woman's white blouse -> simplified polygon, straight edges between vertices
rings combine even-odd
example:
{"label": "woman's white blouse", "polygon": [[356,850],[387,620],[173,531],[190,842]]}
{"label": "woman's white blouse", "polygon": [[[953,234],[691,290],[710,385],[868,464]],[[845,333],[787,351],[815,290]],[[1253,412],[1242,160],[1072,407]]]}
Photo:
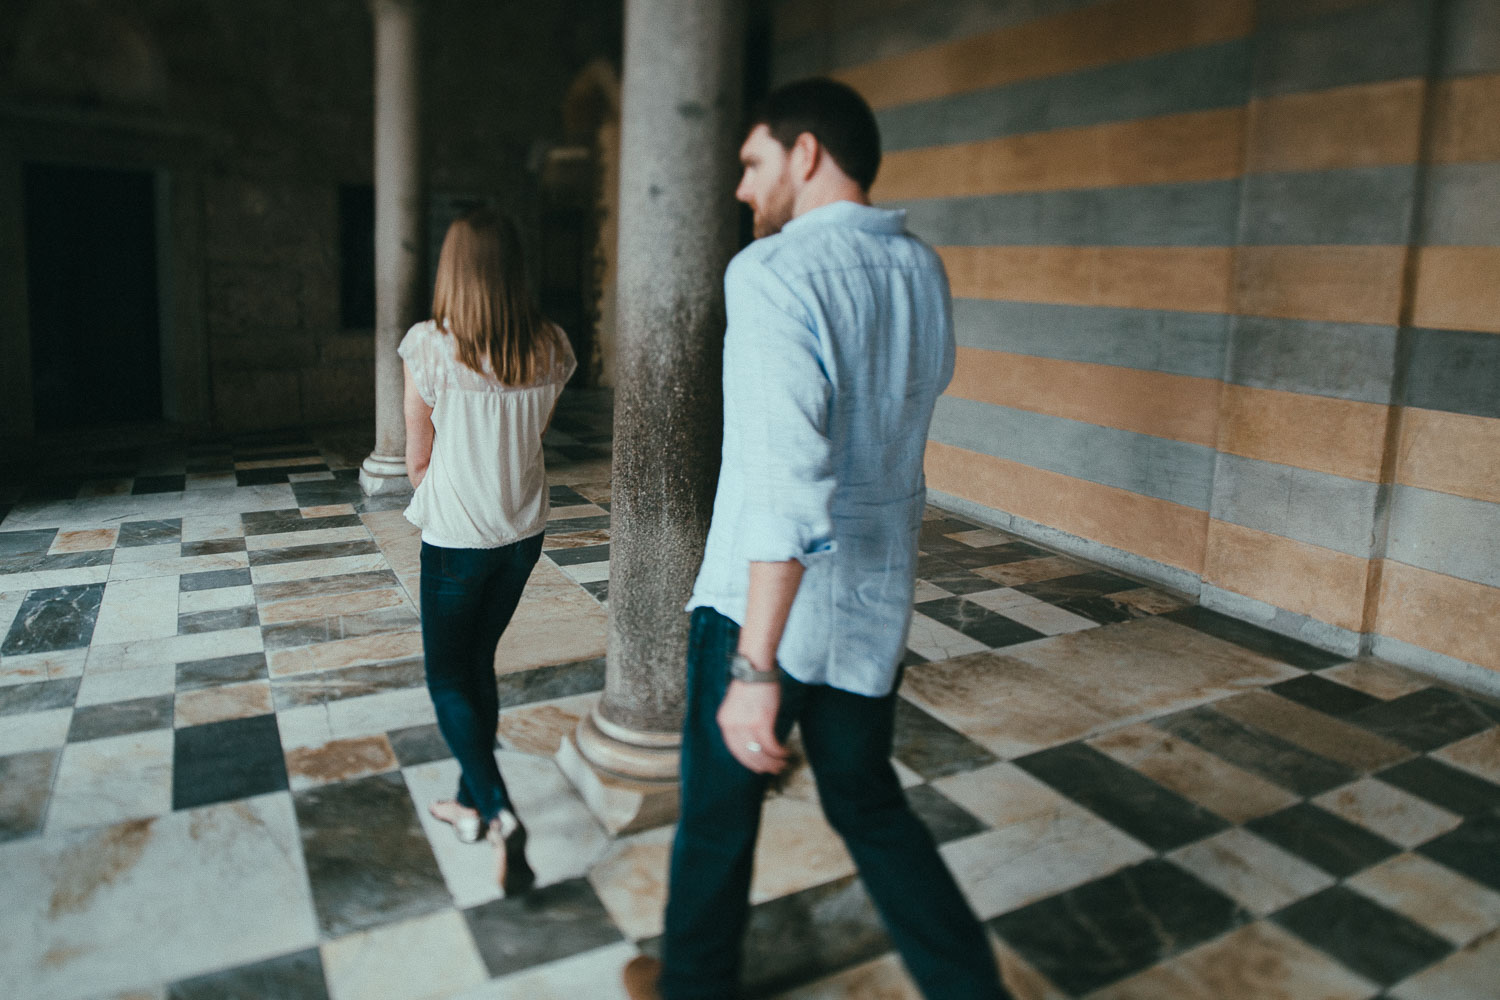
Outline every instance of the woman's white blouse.
{"label": "woman's white blouse", "polygon": [[411,327],[398,349],[423,400],[431,407],[435,436],[428,470],[404,515],[421,530],[424,543],[447,548],[496,548],[542,532],[548,516],[548,496],[541,439],[550,414],[576,364],[565,335],[555,327],[555,348],[533,384],[512,387],[502,384],[491,375],[467,368],[457,358],[455,340],[430,320]]}

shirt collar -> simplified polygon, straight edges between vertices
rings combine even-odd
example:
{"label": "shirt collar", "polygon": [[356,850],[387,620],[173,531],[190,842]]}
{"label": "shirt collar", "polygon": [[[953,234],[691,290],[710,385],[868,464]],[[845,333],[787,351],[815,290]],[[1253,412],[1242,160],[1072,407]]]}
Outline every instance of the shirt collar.
{"label": "shirt collar", "polygon": [[811,210],[791,220],[783,226],[783,232],[799,228],[823,225],[847,226],[877,233],[899,234],[905,231],[906,209],[883,209],[842,200]]}

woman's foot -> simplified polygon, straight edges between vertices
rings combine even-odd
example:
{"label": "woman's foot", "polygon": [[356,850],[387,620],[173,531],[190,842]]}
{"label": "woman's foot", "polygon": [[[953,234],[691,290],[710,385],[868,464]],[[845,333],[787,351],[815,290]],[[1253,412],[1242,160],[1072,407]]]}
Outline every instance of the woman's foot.
{"label": "woman's foot", "polygon": [[488,826],[487,838],[496,851],[497,865],[497,882],[504,896],[509,897],[523,893],[534,885],[536,877],[526,858],[525,851],[528,832],[511,810],[502,810]]}
{"label": "woman's foot", "polygon": [[454,800],[436,800],[429,805],[429,812],[435,818],[453,826],[457,837],[462,843],[471,844],[479,840],[482,832],[483,824],[477,811],[463,806]]}

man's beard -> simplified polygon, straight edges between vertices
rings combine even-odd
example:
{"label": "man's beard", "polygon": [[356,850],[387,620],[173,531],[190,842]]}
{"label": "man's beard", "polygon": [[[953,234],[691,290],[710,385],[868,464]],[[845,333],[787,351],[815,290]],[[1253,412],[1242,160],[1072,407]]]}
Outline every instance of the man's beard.
{"label": "man's beard", "polygon": [[777,234],[791,220],[794,197],[789,184],[778,183],[767,195],[761,204],[757,205],[753,213],[753,235],[757,239]]}

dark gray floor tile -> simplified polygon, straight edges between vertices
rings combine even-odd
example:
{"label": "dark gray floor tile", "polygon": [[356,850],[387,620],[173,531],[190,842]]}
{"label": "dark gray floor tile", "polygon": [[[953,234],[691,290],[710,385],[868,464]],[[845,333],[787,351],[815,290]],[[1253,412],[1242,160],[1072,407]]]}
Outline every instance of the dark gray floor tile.
{"label": "dark gray floor tile", "polygon": [[1142,584],[1102,569],[1079,574],[1017,585],[1014,589],[1043,601],[1055,604],[1065,600],[1099,597],[1120,591],[1138,589]]}
{"label": "dark gray floor tile", "polygon": [[195,573],[183,574],[180,578],[180,592],[190,592],[248,585],[252,582],[250,569],[228,569]]}
{"label": "dark gray floor tile", "polygon": [[413,631],[421,627],[418,615],[403,604],[392,607],[346,615],[292,621],[267,625],[262,630],[265,647],[269,650],[283,649],[350,638]]}
{"label": "dark gray floor tile", "polygon": [[266,679],[268,675],[267,662],[264,653],[251,653],[239,655],[178,663],[176,674],[176,690],[188,691],[220,685]]}
{"label": "dark gray floor tile", "polygon": [[561,507],[587,505],[592,502],[567,485],[554,485],[549,488],[549,500],[552,507]]}
{"label": "dark gray floor tile", "polygon": [[391,570],[370,571],[256,585],[254,591],[256,602],[260,604],[309,596],[327,596],[400,586],[400,581]]}
{"label": "dark gray floor tile", "polygon": [[1411,793],[1452,812],[1468,817],[1500,813],[1500,786],[1436,760],[1426,757],[1419,757],[1377,773],[1376,778]]}
{"label": "dark gray floor tile", "polygon": [[605,657],[599,657],[500,675],[497,680],[501,709],[601,690],[605,680]]}
{"label": "dark gray floor tile", "polygon": [[1169,862],[1153,859],[990,920],[998,934],[1050,980],[1074,996],[1096,990],[1253,919],[1230,898]]}
{"label": "dark gray floor tile", "polygon": [[1494,722],[1467,698],[1459,693],[1435,687],[1410,693],[1356,712],[1348,717],[1349,721],[1390,740],[1419,751],[1428,752],[1492,727]]}
{"label": "dark gray floor tile", "polygon": [[1457,828],[1421,846],[1418,852],[1500,893],[1500,810],[1469,817]]}
{"label": "dark gray floor tile", "polygon": [[80,676],[12,685],[0,686],[0,717],[65,708],[73,705],[81,682]]}
{"label": "dark gray floor tile", "polygon": [[90,643],[105,587],[104,583],[34,589],[26,595],[0,648],[0,655],[13,656],[86,647]]}
{"label": "dark gray floor tile", "polygon": [[249,553],[249,563],[253,567],[317,559],[327,559],[379,553],[379,549],[373,540],[329,542],[306,545],[257,550]]}
{"label": "dark gray floor tile", "polygon": [[1348,661],[1348,657],[1325,651],[1299,641],[1199,606],[1193,606],[1166,613],[1162,617],[1188,626],[1206,634],[1234,643],[1259,654],[1302,669],[1316,671]]}
{"label": "dark gray floor tile", "polygon": [[320,953],[316,947],[228,970],[181,980],[170,985],[167,991],[167,1000],[329,1000]]}
{"label": "dark gray floor tile", "polygon": [[50,749],[0,757],[0,843],[19,839],[41,832],[50,796],[60,750]]}
{"label": "dark gray floor tile", "polygon": [[90,740],[172,727],[174,716],[174,695],[168,694],[112,703],[88,706],[76,709],[72,717],[67,737],[68,743],[76,743]]}
{"label": "dark gray floor tile", "polygon": [[581,584],[581,585],[594,599],[602,604],[607,603],[609,592],[609,580],[602,580]]}
{"label": "dark gray floor tile", "polygon": [[1065,598],[1054,602],[1057,607],[1100,624],[1110,624],[1129,621],[1142,618],[1152,617],[1150,612],[1107,595],[1102,596]]}
{"label": "dark gray floor tile", "polygon": [[893,757],[927,780],[967,771],[996,762],[998,758],[963,734],[945,724],[904,698],[898,697],[896,701]]}
{"label": "dark gray floor tile", "polygon": [[452,753],[434,723],[390,731],[387,736],[401,766],[408,767],[452,757]]}
{"label": "dark gray floor tile", "polygon": [[852,875],[753,906],[744,945],[744,978],[749,996],[768,996],[880,955],[891,949],[891,942],[861,882]]}
{"label": "dark gray floor tile", "polygon": [[319,481],[292,483],[291,488],[299,507],[325,506],[346,503],[356,503],[364,500],[365,496],[362,488],[356,479],[339,478],[329,481]]}
{"label": "dark gray floor tile", "polygon": [[1013,763],[1158,852],[1166,852],[1229,828],[1229,823],[1143,775],[1084,744],[1075,742],[1018,758]]}
{"label": "dark gray floor tile", "polygon": [[622,941],[623,937],[586,879],[577,877],[514,897],[488,902],[464,911],[470,930],[491,976],[501,976]]}
{"label": "dark gray floor tile", "polygon": [[9,574],[81,568],[86,567],[108,565],[112,563],[114,556],[114,549],[101,549],[88,551],[52,554],[34,554],[13,556],[0,558],[0,574]]}
{"label": "dark gray floor tile", "polygon": [[174,732],[173,809],[178,810],[287,789],[288,783],[275,715],[263,715],[178,729]]}
{"label": "dark gray floor tile", "polygon": [[353,697],[424,686],[425,680],[423,660],[421,656],[374,664],[363,664],[345,668],[275,678],[272,683],[272,693],[277,711],[300,706],[333,702]]}
{"label": "dark gray floor tile", "polygon": [[118,535],[117,547],[131,547],[176,542],[181,542],[181,518],[136,521],[121,523]]}
{"label": "dark gray floor tile", "polygon": [[1273,915],[1271,919],[1366,978],[1387,986],[1404,979],[1449,954],[1453,946],[1400,914],[1395,913],[1342,885],[1336,885],[1300,901]]}
{"label": "dark gray floor tile", "polygon": [[245,513],[240,516],[247,536],[348,527],[362,526],[363,522],[357,514],[336,515],[313,518],[304,518],[296,507],[273,511]]}
{"label": "dark gray floor tile", "polygon": [[1304,801],[1273,814],[1256,818],[1244,824],[1250,831],[1340,878],[1351,876],[1399,852],[1400,848],[1379,835]]}
{"label": "dark gray floor tile", "polygon": [[242,537],[235,538],[223,538],[181,543],[179,554],[183,557],[222,554],[246,550],[246,540]]}
{"label": "dark gray floor tile", "polygon": [[610,547],[607,543],[603,545],[587,546],[547,550],[546,556],[559,566],[569,566],[608,561],[610,556]]}
{"label": "dark gray floor tile", "polygon": [[952,594],[963,595],[994,589],[999,585],[994,581],[988,579],[937,556],[927,555],[918,558],[917,578],[926,581]]}
{"label": "dark gray floor tile", "polygon": [[1311,796],[1348,783],[1358,776],[1353,770],[1264,731],[1231,718],[1208,707],[1198,707],[1153,721],[1154,725],[1300,795]]}
{"label": "dark gray floor tile", "polygon": [[956,596],[923,602],[914,606],[917,611],[991,648],[997,648],[1044,638],[1044,634],[968,600]]}
{"label": "dark gray floor tile", "polygon": [[1036,558],[1033,547],[1012,543],[1007,543],[983,547],[974,547],[958,542],[957,547],[942,552],[943,559],[965,569],[973,569],[1028,560]]}
{"label": "dark gray floor tile", "polygon": [[29,530],[0,532],[0,558],[45,554],[55,539],[58,529],[53,528]]}
{"label": "dark gray floor tile", "polygon": [[250,627],[259,625],[258,611],[253,605],[233,608],[180,614],[178,620],[178,632],[183,635]]}
{"label": "dark gray floor tile", "polygon": [[317,918],[324,937],[334,937],[445,909],[453,905],[401,773],[392,772],[293,793]]}
{"label": "dark gray floor tile", "polygon": [[915,785],[905,790],[906,797],[913,810],[932,834],[935,841],[940,845],[985,831],[990,828],[929,784]]}
{"label": "dark gray floor tile", "polygon": [[1329,680],[1318,674],[1305,675],[1271,685],[1268,690],[1302,705],[1335,717],[1345,717],[1380,703],[1380,699],[1354,688]]}

